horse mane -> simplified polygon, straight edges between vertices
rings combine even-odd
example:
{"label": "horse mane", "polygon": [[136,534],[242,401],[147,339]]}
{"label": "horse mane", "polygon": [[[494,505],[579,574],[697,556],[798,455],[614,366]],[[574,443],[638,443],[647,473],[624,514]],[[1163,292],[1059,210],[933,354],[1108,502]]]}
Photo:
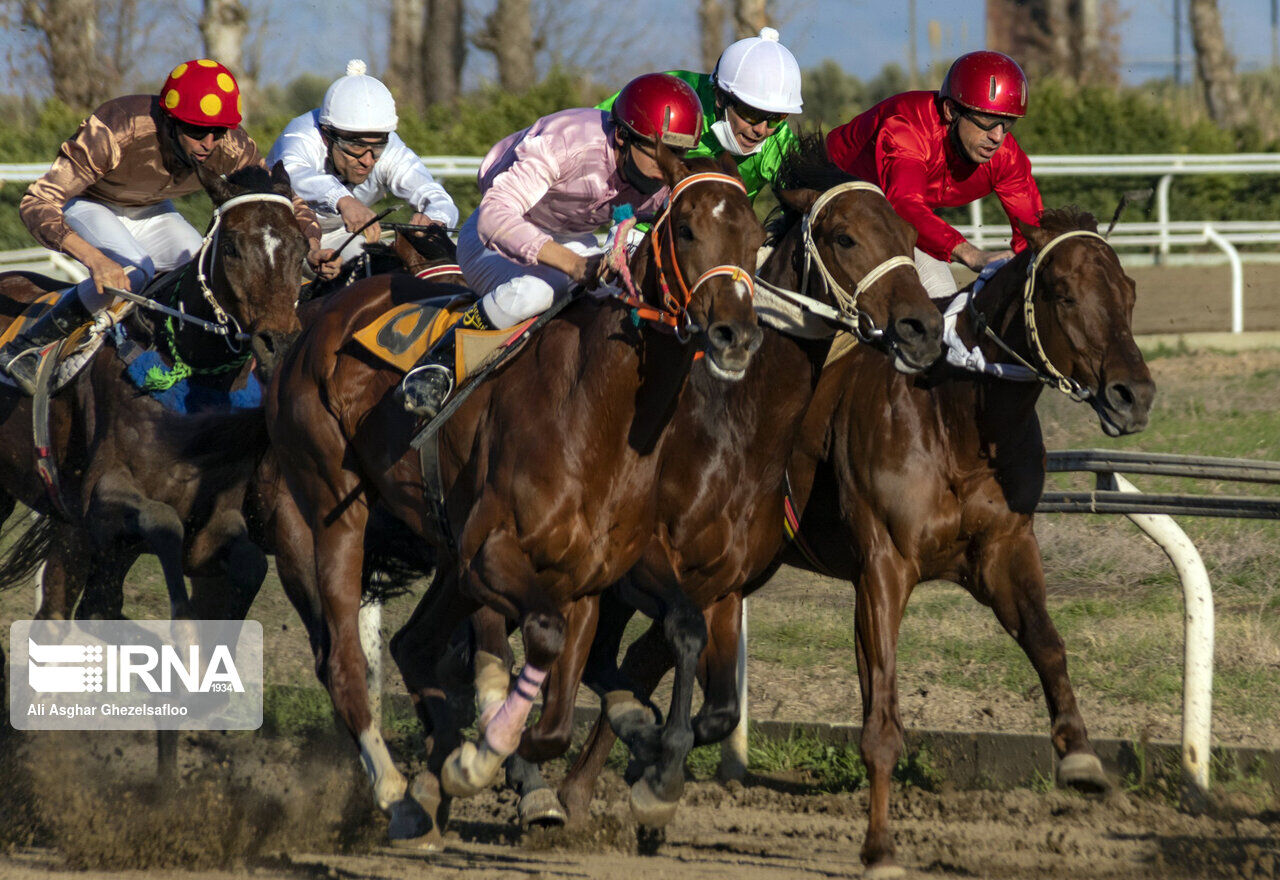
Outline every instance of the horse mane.
{"label": "horse mane", "polygon": [[1039,217],[1040,228],[1051,235],[1056,235],[1071,231],[1082,230],[1097,232],[1097,220],[1092,214],[1073,205],[1069,205],[1056,209],[1044,209]]}
{"label": "horse mane", "polygon": [[[858,180],[856,176],[849,174],[832,163],[828,157],[825,145],[825,134],[821,129],[798,133],[798,143],[784,155],[774,185],[775,190],[809,189],[823,192],[842,183]],[[780,203],[770,214],[766,221],[767,244],[775,245],[804,215]]]}

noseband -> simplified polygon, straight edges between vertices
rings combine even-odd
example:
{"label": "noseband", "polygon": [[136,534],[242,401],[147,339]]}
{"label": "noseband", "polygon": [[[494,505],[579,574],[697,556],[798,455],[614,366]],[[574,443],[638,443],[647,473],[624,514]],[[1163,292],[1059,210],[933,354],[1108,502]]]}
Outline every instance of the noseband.
{"label": "noseband", "polygon": [[1087,401],[1094,393],[1057,369],[1049,358],[1042,344],[1035,317],[1034,293],[1038,268],[1048,253],[1059,243],[1071,238],[1093,238],[1106,243],[1106,239],[1098,233],[1087,230],[1073,230],[1057,235],[1031,257],[1027,270],[1027,277],[1023,287],[1023,311],[1028,348],[1041,365],[1037,367],[1019,355],[991,329],[984,315],[978,311],[971,297],[969,301],[969,307],[976,324],[982,327],[985,334],[1029,372],[1023,377],[1008,376],[1008,378],[1022,378],[1029,381],[1039,381],[1054,388],[1078,401]]}
{"label": "noseband", "polygon": [[[884,197],[883,191],[876,185],[862,181],[850,181],[836,186],[823,193],[810,208],[802,221],[802,238],[804,246],[804,263],[800,288],[801,294],[807,291],[811,266],[815,264],[829,292],[836,301],[842,313],[854,323],[856,336],[864,343],[879,339],[885,332],[876,327],[870,315],[858,309],[858,297],[873,284],[893,269],[906,267],[915,272],[915,262],[911,257],[899,255],[888,258],[867,272],[855,285],[852,294],[837,281],[824,262],[813,237],[813,227],[820,212],[837,196],[849,191],[868,191]],[[870,328],[864,332],[863,326]]]}
{"label": "noseband", "polygon": [[[662,295],[661,307],[646,305],[628,282],[628,292],[617,297],[632,307],[634,313],[640,319],[652,321],[670,329],[681,342],[687,342],[699,328],[691,322],[688,309],[697,290],[706,282],[716,277],[727,276],[746,285],[749,296],[754,296],[753,274],[736,265],[723,264],[712,267],[699,275],[691,287],[686,283],[677,258],[675,236],[670,223],[672,209],[678,197],[693,185],[700,183],[718,183],[733,185],[745,195],[747,191],[742,181],[734,176],[715,172],[699,172],[687,176],[674,186],[662,213],[649,229],[653,258]],[[663,262],[662,250],[664,245],[668,248],[670,266],[680,296],[672,293]]]}

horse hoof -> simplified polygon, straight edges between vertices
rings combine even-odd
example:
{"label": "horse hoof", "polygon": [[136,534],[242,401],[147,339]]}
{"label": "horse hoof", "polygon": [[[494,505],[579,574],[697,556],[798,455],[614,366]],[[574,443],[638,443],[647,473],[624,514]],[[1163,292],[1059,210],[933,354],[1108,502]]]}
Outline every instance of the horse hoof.
{"label": "horse hoof", "polygon": [[525,827],[559,828],[565,825],[569,816],[554,792],[547,787],[533,791],[521,798],[518,808],[520,823]]}
{"label": "horse hoof", "polygon": [[398,847],[426,850],[438,849],[442,843],[440,834],[423,807],[409,796],[392,804],[389,811],[389,821],[388,836],[392,845]]}
{"label": "horse hoof", "polygon": [[453,797],[464,798],[472,797],[490,785],[505,757],[485,747],[477,747],[474,743],[466,742],[452,752],[446,760],[440,775],[441,785],[446,795]]}
{"label": "horse hoof", "polygon": [[1087,793],[1105,793],[1111,789],[1111,782],[1107,777],[1098,758],[1090,753],[1078,752],[1069,754],[1061,759],[1057,771],[1057,782],[1059,786],[1068,787]]}
{"label": "horse hoof", "polygon": [[898,865],[890,862],[890,863],[868,867],[863,876],[869,880],[893,880],[904,877],[906,873],[905,869]]}
{"label": "horse hoof", "polygon": [[647,780],[642,778],[630,788],[630,808],[633,816],[639,824],[651,828],[661,828],[668,824],[674,816],[678,807],[678,800],[669,802],[660,799],[652,789]]}

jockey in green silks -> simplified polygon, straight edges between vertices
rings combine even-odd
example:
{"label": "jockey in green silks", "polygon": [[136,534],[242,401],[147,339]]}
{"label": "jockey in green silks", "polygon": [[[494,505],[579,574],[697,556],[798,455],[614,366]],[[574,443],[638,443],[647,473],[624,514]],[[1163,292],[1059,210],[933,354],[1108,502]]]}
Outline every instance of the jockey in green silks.
{"label": "jockey in green silks", "polygon": [[[737,41],[725,49],[711,74],[676,71],[668,72],[692,86],[700,99],[705,117],[704,132],[697,146],[687,153],[687,158],[716,157],[727,151],[734,157],[752,203],[766,183],[772,184],[778,173],[783,156],[797,141],[786,121],[787,116],[802,112],[801,77],[798,63],[790,51],[780,44],[778,31],[764,27],[758,36]],[[611,109],[615,95],[598,105],[598,109]]]}

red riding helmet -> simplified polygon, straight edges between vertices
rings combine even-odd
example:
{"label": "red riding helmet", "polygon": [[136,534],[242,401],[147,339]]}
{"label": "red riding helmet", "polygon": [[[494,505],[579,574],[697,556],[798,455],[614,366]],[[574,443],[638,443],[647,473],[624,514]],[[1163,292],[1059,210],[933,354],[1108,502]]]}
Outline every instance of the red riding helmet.
{"label": "red riding helmet", "polygon": [[165,112],[178,120],[199,126],[236,127],[242,120],[239,86],[231,72],[220,63],[207,59],[198,59],[179,64],[167,77],[160,94],[161,105]]}
{"label": "red riding helmet", "polygon": [[1027,78],[1021,68],[1012,58],[999,52],[982,50],[965,54],[956,60],[948,71],[939,93],[942,97],[949,98],[972,110],[1002,116],[1023,117],[1026,112],[1029,91]]}
{"label": "red riding helmet", "polygon": [[620,92],[612,107],[612,118],[638,140],[652,143],[657,135],[661,135],[662,142],[670,147],[690,149],[697,145],[703,130],[703,112],[700,100],[691,86],[676,77],[662,73],[653,73],[640,76],[628,83]]}

